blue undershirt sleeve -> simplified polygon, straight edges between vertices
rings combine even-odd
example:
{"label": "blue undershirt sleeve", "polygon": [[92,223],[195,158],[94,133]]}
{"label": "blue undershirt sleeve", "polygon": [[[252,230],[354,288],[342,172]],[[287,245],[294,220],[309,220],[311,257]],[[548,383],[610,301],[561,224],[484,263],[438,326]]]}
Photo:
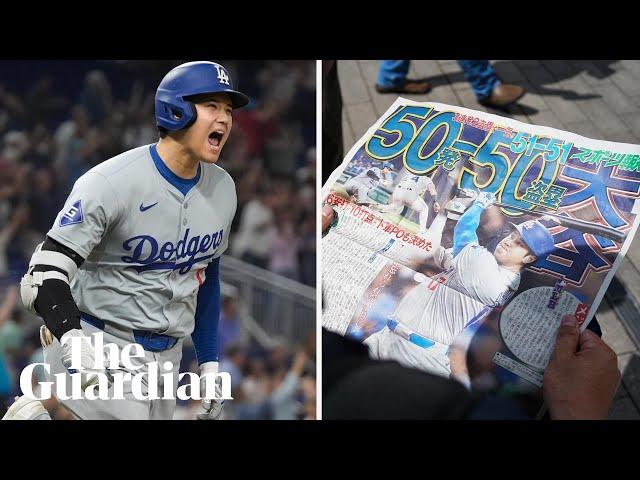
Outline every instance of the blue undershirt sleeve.
{"label": "blue undershirt sleeve", "polygon": [[220,258],[216,258],[206,269],[206,278],[204,283],[200,287],[197,296],[197,303],[195,315],[195,327],[192,336],[198,362],[199,365],[212,361],[218,361],[219,357],[218,350],[218,328],[220,313],[220,268],[219,266]]}
{"label": "blue undershirt sleeve", "polygon": [[471,243],[478,243],[478,239],[476,231],[479,226],[481,216],[483,209],[479,203],[474,203],[461,217],[458,221],[454,229],[454,240],[453,253],[454,257],[458,255],[467,244]]}

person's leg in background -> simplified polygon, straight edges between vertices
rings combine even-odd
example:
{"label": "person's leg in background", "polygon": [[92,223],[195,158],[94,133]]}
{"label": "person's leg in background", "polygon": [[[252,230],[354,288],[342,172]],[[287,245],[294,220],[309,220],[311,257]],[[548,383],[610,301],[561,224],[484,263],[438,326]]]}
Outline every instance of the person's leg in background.
{"label": "person's leg in background", "polygon": [[458,60],[458,63],[464,73],[465,77],[471,85],[472,89],[480,104],[491,107],[502,108],[512,104],[524,95],[525,91],[522,87],[502,83],[498,78],[493,67],[488,60]]}
{"label": "person's leg in background", "polygon": [[322,107],[323,111],[322,134],[322,183],[325,184],[329,176],[343,161],[342,105],[342,101],[337,68],[337,63],[334,59],[327,61],[322,61],[323,71],[323,76]]}
{"label": "person's leg in background", "polygon": [[490,96],[493,91],[501,82],[497,77],[495,71],[489,61],[485,60],[458,60],[457,62],[463,71],[465,76],[478,100],[484,99]]}
{"label": "person's leg in background", "polygon": [[403,85],[407,77],[410,66],[410,60],[381,60],[376,84],[380,87],[385,88],[391,88]]}
{"label": "person's leg in background", "polygon": [[411,79],[407,78],[410,65],[410,60],[381,60],[375,87],[378,93],[392,93],[423,94],[431,90],[430,84],[426,80],[420,79]]}

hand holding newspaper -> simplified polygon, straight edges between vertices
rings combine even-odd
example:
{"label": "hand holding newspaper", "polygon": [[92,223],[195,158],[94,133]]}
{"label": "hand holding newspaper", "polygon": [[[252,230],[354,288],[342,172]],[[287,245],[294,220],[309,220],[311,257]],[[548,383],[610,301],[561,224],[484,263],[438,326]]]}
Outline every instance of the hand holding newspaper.
{"label": "hand holding newspaper", "polygon": [[491,389],[504,384],[540,385],[563,315],[576,315],[583,331],[590,322],[637,229],[640,192],[640,146],[594,140],[552,128],[531,125],[487,113],[436,103],[419,103],[399,98],[356,144],[322,189],[324,204],[333,207],[336,216],[322,241],[324,309],[323,327],[365,342],[373,358],[397,360],[401,364],[459,380],[470,388]]}

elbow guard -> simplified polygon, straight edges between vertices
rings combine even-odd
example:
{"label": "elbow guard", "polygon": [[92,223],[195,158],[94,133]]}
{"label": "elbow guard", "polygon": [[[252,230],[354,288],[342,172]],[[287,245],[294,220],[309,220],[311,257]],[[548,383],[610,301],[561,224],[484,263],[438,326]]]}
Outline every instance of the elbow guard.
{"label": "elbow guard", "polygon": [[38,296],[38,292],[46,280],[60,280],[68,285],[75,274],[78,268],[75,262],[65,254],[56,251],[42,250],[44,242],[37,246],[35,251],[30,261],[28,271],[23,277],[20,283],[21,298],[24,305],[27,309],[34,313],[38,313],[35,308],[35,303]]}
{"label": "elbow guard", "polygon": [[46,325],[54,336],[59,339],[65,333],[74,328],[80,328],[80,313],[71,294],[69,284],[77,271],[78,267],[77,260],[72,259],[71,256],[77,257],[74,251],[67,254],[67,248],[48,238],[45,242],[38,245],[31,259],[27,273],[23,277],[20,283],[21,298],[24,306],[30,311],[43,317]]}

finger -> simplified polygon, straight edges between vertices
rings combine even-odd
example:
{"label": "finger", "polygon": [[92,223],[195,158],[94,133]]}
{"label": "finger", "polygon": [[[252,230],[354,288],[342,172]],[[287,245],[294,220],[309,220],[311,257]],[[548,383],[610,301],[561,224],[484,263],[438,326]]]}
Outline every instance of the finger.
{"label": "finger", "polygon": [[324,205],[322,209],[322,232],[324,233],[328,228],[331,223],[332,220],[335,213],[332,207]]}
{"label": "finger", "polygon": [[555,346],[551,361],[558,361],[562,362],[574,355],[576,351],[580,337],[577,319],[574,315],[566,315],[561,319],[561,324],[557,331]]}
{"label": "finger", "polygon": [[603,369],[606,365],[611,373],[616,376],[618,382],[620,378],[620,373],[618,367],[618,357],[614,350],[605,343],[598,335],[591,331],[585,330],[580,338],[580,350],[579,355],[586,357],[589,357],[593,365],[598,365]]}
{"label": "finger", "polygon": [[604,341],[595,333],[589,330],[585,330],[580,336],[579,342],[580,350],[581,352],[600,349],[604,347],[608,348]]}

